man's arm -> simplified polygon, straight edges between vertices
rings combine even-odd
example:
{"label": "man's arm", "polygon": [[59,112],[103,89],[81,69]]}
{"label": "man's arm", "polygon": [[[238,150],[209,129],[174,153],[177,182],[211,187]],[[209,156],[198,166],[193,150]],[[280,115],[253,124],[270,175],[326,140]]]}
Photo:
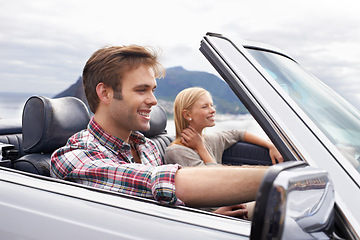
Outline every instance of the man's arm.
{"label": "man's arm", "polygon": [[232,205],[252,201],[254,200],[262,179],[268,167],[241,167],[215,166],[213,167],[196,167],[179,169],[175,176],[175,184],[176,196],[188,206],[197,207],[215,207],[228,205]]}
{"label": "man's arm", "polygon": [[91,186],[141,197],[153,198],[162,203],[178,205],[184,205],[177,198],[175,194],[175,186],[174,181],[175,175],[180,166],[178,165],[170,165],[156,166],[132,163],[128,163],[116,157],[112,157],[103,153],[99,150],[93,150],[75,149],[75,146],[66,145],[53,153],[51,160],[51,176],[57,178],[68,180]]}

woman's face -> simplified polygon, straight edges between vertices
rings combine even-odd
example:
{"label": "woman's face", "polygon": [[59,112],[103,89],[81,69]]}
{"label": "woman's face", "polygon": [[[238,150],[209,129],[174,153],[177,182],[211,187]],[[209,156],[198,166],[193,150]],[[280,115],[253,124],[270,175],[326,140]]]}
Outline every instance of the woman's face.
{"label": "woman's face", "polygon": [[[192,107],[187,113],[187,119],[189,122],[191,127],[195,128],[200,134],[205,127],[211,127],[215,125],[215,113],[216,111],[213,105],[213,103],[212,99],[209,94],[204,94],[196,101]],[[191,118],[191,121],[188,120]]]}

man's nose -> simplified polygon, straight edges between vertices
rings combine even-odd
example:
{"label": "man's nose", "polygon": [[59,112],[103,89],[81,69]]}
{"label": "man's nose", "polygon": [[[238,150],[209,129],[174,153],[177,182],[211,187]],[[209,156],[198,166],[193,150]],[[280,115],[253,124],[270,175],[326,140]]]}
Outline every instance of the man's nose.
{"label": "man's nose", "polygon": [[157,104],[157,100],[153,92],[151,92],[149,96],[146,100],[146,104],[152,105],[156,105]]}

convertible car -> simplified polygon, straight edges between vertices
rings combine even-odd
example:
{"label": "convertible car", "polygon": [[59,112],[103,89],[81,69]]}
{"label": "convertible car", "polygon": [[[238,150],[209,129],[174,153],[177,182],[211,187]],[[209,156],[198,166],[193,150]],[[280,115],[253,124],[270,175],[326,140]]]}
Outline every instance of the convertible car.
{"label": "convertible car", "polygon": [[[360,116],[357,110],[314,76],[303,70],[295,60],[280,50],[264,44],[243,41],[235,42],[220,34],[207,33],[200,43],[200,50],[231,88],[284,157],[286,162],[270,166],[262,182],[257,195],[254,215],[251,221],[238,219],[188,207],[178,207],[161,205],[155,201],[90,187],[67,181],[50,178],[49,173],[50,154],[57,148],[65,144],[69,136],[86,127],[90,117],[87,107],[78,99],[71,97],[52,99],[41,96],[33,96],[25,103],[21,121],[0,120],[0,237],[4,239],[188,239],[360,239],[360,163]],[[223,152],[223,163],[231,165],[252,164],[271,165],[267,150],[261,147],[240,142]],[[166,132],[166,114],[162,106],[154,106],[151,114],[150,131],[143,133],[155,142],[163,156],[165,147],[175,138]]]}

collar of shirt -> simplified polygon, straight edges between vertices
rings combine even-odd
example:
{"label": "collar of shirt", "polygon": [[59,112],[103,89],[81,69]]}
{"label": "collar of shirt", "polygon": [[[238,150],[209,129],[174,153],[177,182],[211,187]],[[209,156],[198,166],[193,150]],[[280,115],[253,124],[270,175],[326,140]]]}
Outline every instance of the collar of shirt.
{"label": "collar of shirt", "polygon": [[123,140],[111,135],[105,131],[103,129],[94,119],[94,117],[92,117],[88,125],[88,131],[92,133],[97,140],[103,145],[104,145],[115,153],[117,153],[121,150],[124,151],[130,151],[130,149],[132,144],[135,148],[137,144],[143,144],[146,142],[145,138],[143,134],[137,131],[132,131],[129,138],[129,144],[123,141]]}

